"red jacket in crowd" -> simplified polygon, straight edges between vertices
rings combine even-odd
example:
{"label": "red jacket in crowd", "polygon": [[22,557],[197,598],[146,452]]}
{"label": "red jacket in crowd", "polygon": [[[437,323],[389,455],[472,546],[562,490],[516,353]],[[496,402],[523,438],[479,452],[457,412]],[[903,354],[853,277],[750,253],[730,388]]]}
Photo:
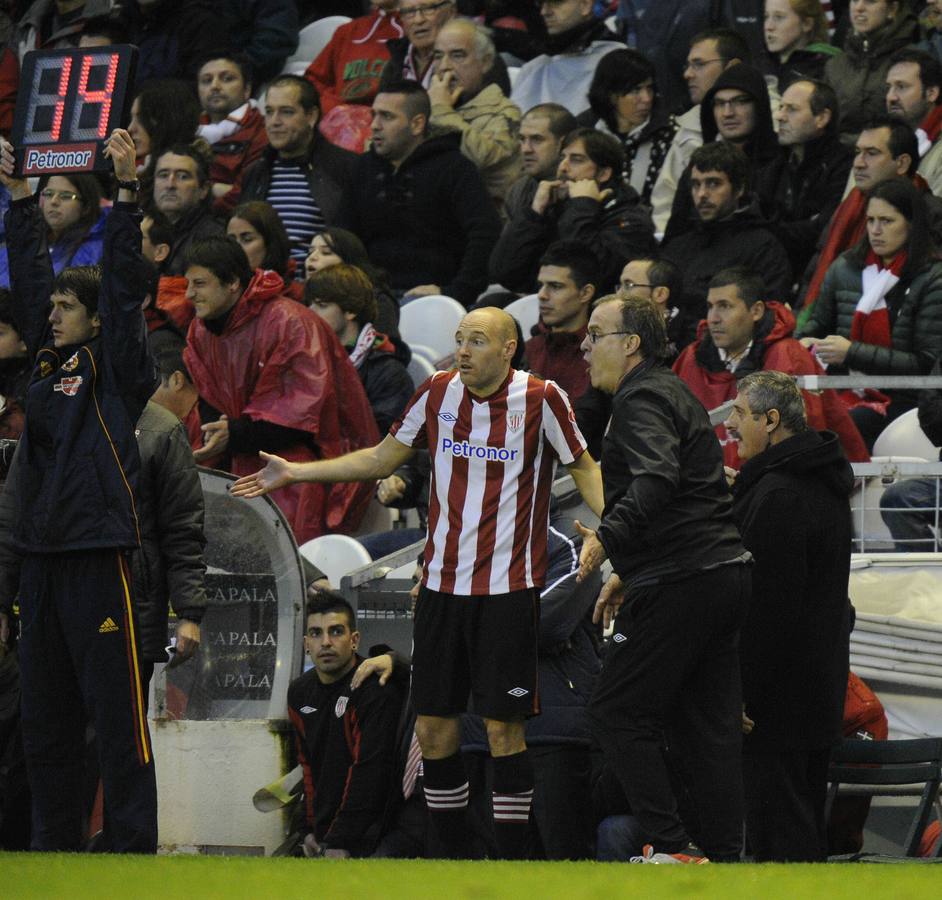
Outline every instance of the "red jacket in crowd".
{"label": "red jacket in crowd", "polygon": [[[716,408],[737,395],[737,379],[757,369],[779,371],[794,375],[824,374],[823,370],[807,350],[792,336],[795,326],[795,316],[783,304],[769,300],[765,305],[772,318],[770,331],[758,340],[746,360],[757,360],[757,365],[746,367],[743,363],[735,374],[722,367],[715,371],[701,364],[707,356],[716,353],[704,319],[700,324],[696,341],[682,351],[673,368],[708,410]],[[832,389],[818,392],[802,391],[809,426],[816,430],[830,429],[837,434],[850,461],[869,461],[867,450],[845,407]],[[738,469],[741,465],[736,442],[728,436],[724,424],[716,425],[717,435],[723,448],[725,465]]]}
{"label": "red jacket in crowd", "polygon": [[318,90],[322,112],[326,116],[336,105],[344,103],[370,104],[377,93],[381,73],[390,56],[385,43],[391,39],[401,38],[404,32],[396,14],[374,9],[371,14],[357,18],[337,28],[328,44],[306,70],[305,76]]}
{"label": "red jacket in crowd", "polygon": [[[229,419],[248,418],[310,433],[312,445],[300,444],[278,452],[286,459],[303,462],[334,457],[378,443],[379,435],[360,379],[335,335],[316,313],[283,296],[283,280],[275,272],[259,270],[231,312],[220,336],[212,333],[201,319],[192,320],[184,359],[200,397]],[[299,544],[328,532],[348,533],[356,529],[376,487],[371,483],[347,483],[328,485],[305,483],[276,490],[271,495],[290,523]],[[255,472],[263,465],[257,454],[232,454],[230,471],[239,476]]]}
{"label": "red jacket in crowd", "polygon": [[[216,213],[228,216],[240,200],[242,177],[247,168],[260,157],[268,142],[263,116],[256,107],[249,105],[236,131],[224,138],[212,144],[213,159],[210,168],[210,180],[214,183],[232,184],[234,188],[213,202],[213,208]],[[204,115],[201,119],[202,124],[208,123],[208,118]]]}

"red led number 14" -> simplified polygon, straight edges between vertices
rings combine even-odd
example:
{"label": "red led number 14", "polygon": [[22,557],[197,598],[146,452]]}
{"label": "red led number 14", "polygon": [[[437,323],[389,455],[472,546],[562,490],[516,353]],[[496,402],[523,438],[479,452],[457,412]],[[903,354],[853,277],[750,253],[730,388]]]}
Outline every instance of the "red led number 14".
{"label": "red led number 14", "polygon": [[[72,141],[102,139],[106,137],[119,58],[117,53],[90,53],[82,56],[76,91],[77,96],[66,137]],[[38,62],[34,76],[33,110],[32,123],[35,127],[37,114],[42,110],[53,107],[51,126],[48,130],[31,130],[33,139],[55,141],[60,139],[65,106],[72,80],[73,60],[71,56],[60,60],[46,59]],[[92,66],[108,65],[104,89],[89,91],[88,84]],[[43,73],[50,69],[57,69],[61,65],[56,93],[41,92],[39,88]],[[82,114],[90,106],[100,106],[93,125],[81,126]]]}

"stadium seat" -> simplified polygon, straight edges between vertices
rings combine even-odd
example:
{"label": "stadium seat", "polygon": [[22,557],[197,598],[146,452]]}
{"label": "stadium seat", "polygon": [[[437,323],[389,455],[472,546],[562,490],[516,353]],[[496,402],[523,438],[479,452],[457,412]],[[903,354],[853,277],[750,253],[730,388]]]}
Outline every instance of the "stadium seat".
{"label": "stadium seat", "polygon": [[[875,552],[892,550],[894,546],[892,536],[880,513],[880,500],[888,485],[880,475],[864,477],[856,484],[851,495],[852,528],[855,552]],[[917,463],[926,462],[926,458],[902,456],[883,456],[873,455],[870,463],[891,465],[895,463]]]}
{"label": "stadium seat", "polygon": [[414,347],[412,356],[408,365],[407,370],[416,388],[435,373],[436,369],[432,362],[422,354],[416,352]]}
{"label": "stadium seat", "polygon": [[464,307],[452,298],[441,295],[419,297],[405,303],[400,310],[399,330],[402,337],[410,347],[416,344],[431,348],[435,355],[433,361],[437,363],[454,355],[455,332],[460,321],[466,314]]}
{"label": "stadium seat", "polygon": [[338,588],[342,577],[352,571],[371,562],[371,557],[364,547],[355,539],[346,535],[330,534],[309,540],[298,549],[302,556],[325,574],[333,587]]}
{"label": "stadium seat", "polygon": [[939,460],[939,447],[934,447],[918,423],[918,409],[913,409],[906,412],[887,425],[877,438],[873,448],[873,455],[882,456],[911,457],[929,462]]}
{"label": "stadium seat", "polygon": [[336,29],[341,25],[351,21],[350,17],[336,15],[325,17],[306,26],[300,30],[297,50],[291,56],[286,59],[282,69],[282,74],[290,74],[303,75],[307,68],[320,53],[329,42]]}
{"label": "stadium seat", "polygon": [[392,530],[395,524],[399,519],[399,510],[385,506],[374,497],[371,501],[357,530],[356,535],[365,535],[377,533],[384,533]]}
{"label": "stadium seat", "polygon": [[[942,738],[932,737],[923,739],[874,741],[855,739],[846,739],[832,751],[828,774],[830,785],[828,800],[829,810],[842,785],[855,785],[856,789],[840,792],[841,796],[849,794],[909,796],[922,785],[919,801],[903,845],[903,855],[910,858],[918,856],[921,841],[932,813],[932,808],[938,794],[942,777]],[[854,855],[857,859],[879,861],[880,857],[866,853]],[[942,841],[935,855],[942,853]]]}
{"label": "stadium seat", "polygon": [[529,338],[532,332],[532,328],[538,323],[540,314],[537,294],[531,294],[515,300],[506,306],[504,310],[516,319],[522,328],[525,339]]}

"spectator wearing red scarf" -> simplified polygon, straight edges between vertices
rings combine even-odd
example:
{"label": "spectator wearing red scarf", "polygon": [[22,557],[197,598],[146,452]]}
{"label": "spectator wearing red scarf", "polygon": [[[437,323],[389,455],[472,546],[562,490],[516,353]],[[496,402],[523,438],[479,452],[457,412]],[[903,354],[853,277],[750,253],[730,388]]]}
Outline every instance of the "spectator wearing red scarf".
{"label": "spectator wearing red scarf", "polygon": [[[829,268],[809,321],[800,329],[801,342],[813,351],[830,374],[853,373],[873,375],[927,375],[942,352],[942,267],[927,225],[927,204],[924,194],[907,178],[894,178],[877,185],[870,194],[866,208],[866,235],[853,250],[844,254]],[[890,421],[916,404],[916,392],[901,390],[885,394],[868,389],[864,392],[843,392],[855,422],[870,450],[877,436]]]}

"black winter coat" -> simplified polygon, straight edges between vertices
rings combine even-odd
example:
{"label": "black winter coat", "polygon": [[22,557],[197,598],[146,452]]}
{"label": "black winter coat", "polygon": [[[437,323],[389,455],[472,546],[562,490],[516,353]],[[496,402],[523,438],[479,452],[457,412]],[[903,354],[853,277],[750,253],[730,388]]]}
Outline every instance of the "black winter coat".
{"label": "black winter coat", "polygon": [[717,221],[703,222],[698,219],[693,228],[665,243],[662,255],[680,268],[684,278],[684,297],[678,304],[682,312],[699,319],[705,316],[709,280],[720,270],[732,266],[744,266],[763,275],[767,291],[767,299],[786,300],[791,294],[792,272],[788,257],[781,243],[767,226],[754,198],[745,197],[741,207],[727,218]]}
{"label": "black winter coat", "polygon": [[[358,158],[357,154],[332,144],[316,130],[306,161],[306,175],[311,195],[317,203],[328,225],[336,225],[344,200],[344,193],[350,184]],[[259,158],[247,169],[243,178],[240,202],[252,200],[266,200],[271,183],[273,166],[279,152],[268,146]]]}
{"label": "black winter coat", "polygon": [[745,713],[756,722],[753,732],[744,739],[744,750],[786,752],[793,749],[821,749],[840,739],[849,663],[850,606],[848,588],[852,536],[849,497],[854,476],[836,435],[830,432],[805,431],[776,444],[744,464],[735,482],[733,512],[745,545],[754,557],[752,601],[741,633],[740,652]]}
{"label": "black winter coat", "polygon": [[788,254],[793,274],[803,272],[814,253],[821,233],[828,224],[843,196],[853,156],[852,151],[836,137],[824,136],[806,144],[803,158],[799,161],[794,154],[790,154],[772,196],[765,206],[769,228],[778,237]]}
{"label": "black winter coat", "polygon": [[487,260],[500,231],[500,219],[477,168],[459,152],[460,134],[451,131],[430,136],[395,171],[389,162],[371,150],[355,159],[352,181],[348,182],[341,215],[336,223],[360,236],[373,264],[389,273],[392,288],[404,291],[422,284],[438,284],[442,293],[469,307],[487,285]]}
{"label": "black winter coat", "polygon": [[613,195],[601,202],[588,198],[567,199],[552,205],[540,216],[531,209],[532,195],[528,204],[507,223],[491,255],[489,268],[491,280],[510,290],[528,293],[536,289],[540,259],[550,244],[560,239],[581,241],[590,247],[599,261],[599,292],[604,293],[615,285],[625,264],[632,259],[644,258],[655,250],[654,229],[648,208],[640,203],[637,192],[629,186],[617,182]]}
{"label": "black winter coat", "polygon": [[686,578],[709,566],[733,560],[744,552],[731,516],[731,502],[725,480],[721,448],[702,404],[676,374],[653,360],[645,360],[623,378],[613,396],[611,421],[603,441],[601,461],[605,506],[597,534],[615,571],[627,585]]}
{"label": "black winter coat", "polygon": [[174,239],[168,256],[161,265],[161,274],[169,276],[180,276],[185,274],[187,253],[190,247],[199,242],[210,238],[225,237],[226,232],[224,223],[213,214],[207,205],[202,205],[186,213],[173,227]]}
{"label": "black winter coat", "polygon": [[206,605],[204,581],[205,571],[203,553],[206,542],[203,529],[204,503],[198,474],[184,426],[172,413],[151,400],[137,422],[136,435],[141,458],[141,469],[138,488],[138,507],[142,528],[142,552],[135,552],[130,563],[143,660],[151,662],[166,662],[168,605],[172,606],[178,618],[200,622]]}

